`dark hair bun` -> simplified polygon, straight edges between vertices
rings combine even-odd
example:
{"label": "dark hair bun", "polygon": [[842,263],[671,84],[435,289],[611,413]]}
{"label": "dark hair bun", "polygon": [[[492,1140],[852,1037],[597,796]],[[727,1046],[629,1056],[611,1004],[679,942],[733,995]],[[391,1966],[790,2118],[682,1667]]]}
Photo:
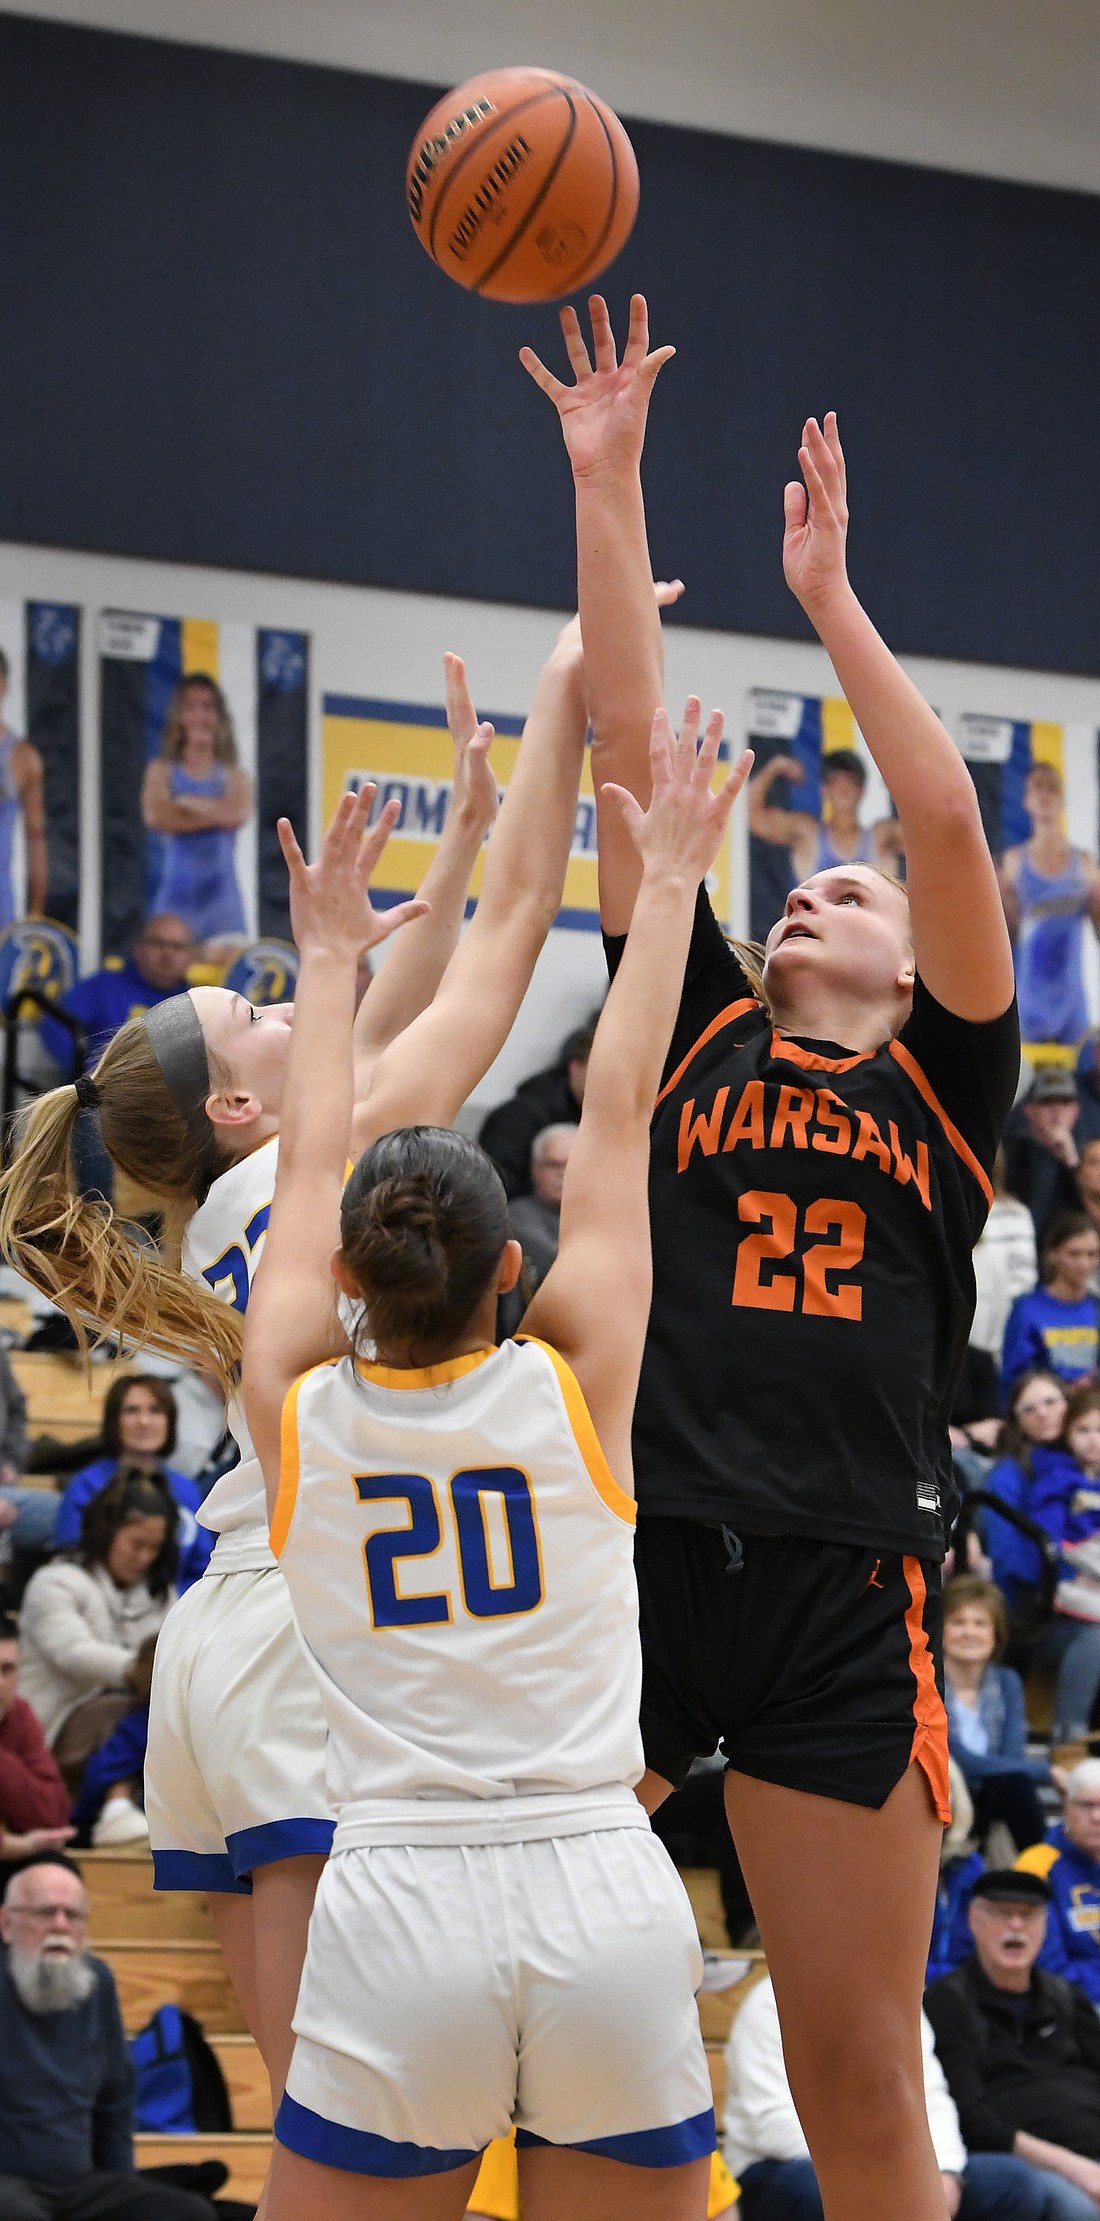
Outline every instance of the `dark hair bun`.
{"label": "dark hair bun", "polygon": [[370,1335],[381,1349],[400,1349],[412,1365],[432,1362],[457,1341],[487,1290],[509,1235],[506,1199],[500,1178],[487,1156],[476,1144],[449,1129],[405,1128],[383,1137],[364,1154],[345,1187],[341,1216],[343,1255],[363,1293]]}

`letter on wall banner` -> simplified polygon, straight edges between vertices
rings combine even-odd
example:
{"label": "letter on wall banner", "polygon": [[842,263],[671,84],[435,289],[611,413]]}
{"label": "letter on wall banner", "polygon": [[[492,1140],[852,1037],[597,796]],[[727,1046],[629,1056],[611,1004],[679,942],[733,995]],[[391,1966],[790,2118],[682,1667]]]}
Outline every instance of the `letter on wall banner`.
{"label": "letter on wall banner", "polygon": [[[452,785],[453,749],[443,708],[334,694],[323,697],[323,816],[326,823],[344,792],[371,780],[378,786],[373,815],[395,797],[402,807],[372,885],[378,904],[395,904],[414,893],[424,878],[445,821]],[[595,803],[590,760],[586,754],[562,905],[556,919],[557,929],[599,931]],[[496,729],[491,756],[500,790],[505,792],[517,754],[523,719],[485,712]],[[723,851],[710,888],[715,909],[724,924],[729,918],[729,850]],[[473,899],[480,890],[482,866],[479,860],[472,883]],[[728,762],[729,747],[723,742],[721,757]]]}
{"label": "letter on wall banner", "polygon": [[76,606],[42,602],[26,603],[25,715],[26,736],[42,756],[47,844],[46,916],[74,929],[78,926],[80,813],[80,719],[79,680],[80,611]]}
{"label": "letter on wall banner", "polygon": [[[307,694],[308,642],[306,635],[196,619],[109,610],[100,617],[101,693],[102,945],[104,954],[121,954],[152,910],[173,910],[186,918],[199,942],[223,945],[288,931],[286,876],[274,829],[275,817],[284,811],[307,833],[308,750]],[[237,763],[252,781],[259,806],[239,829],[184,825],[147,832],[142,815],[142,789],[150,762],[160,755],[173,696],[182,679],[202,674],[220,687],[229,713]],[[189,772],[184,743],[164,757],[172,802],[221,798],[228,772],[221,762],[205,777]]]}

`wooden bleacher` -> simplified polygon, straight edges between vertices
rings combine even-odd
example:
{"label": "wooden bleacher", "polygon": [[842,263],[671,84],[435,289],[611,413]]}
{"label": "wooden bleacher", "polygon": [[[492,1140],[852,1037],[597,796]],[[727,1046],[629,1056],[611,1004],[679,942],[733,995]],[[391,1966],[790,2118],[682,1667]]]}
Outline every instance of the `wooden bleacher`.
{"label": "wooden bleacher", "polygon": [[[232,2134],[180,2136],[140,2134],[135,2138],[139,2168],[219,2157],[231,2170],[225,2195],[251,2201],[258,2198],[270,2159],[271,2102],[266,2070],[252,2037],[247,2033],[220,1954],[207,1899],[201,1892],[153,1892],[151,1859],[145,1848],[76,1852],[91,1902],[90,1945],[114,1971],[126,2032],[134,2033],[162,2003],[177,2002],[201,2023],[221,2065],[229,2091],[234,2124]],[[736,2009],[763,1972],[763,1953],[729,1948],[716,1875],[707,1869],[689,1869],[684,1874],[704,1949],[728,1961],[737,1978],[727,1988],[701,1992],[699,2010],[717,2113],[721,2116],[725,2092],[724,2046]]]}
{"label": "wooden bleacher", "polygon": [[13,1372],[27,1399],[27,1421],[29,1434],[49,1434],[63,1441],[74,1441],[98,1432],[104,1399],[114,1376],[134,1368],[128,1360],[109,1360],[86,1367],[80,1356],[54,1352],[33,1352],[15,1349],[9,1352]]}

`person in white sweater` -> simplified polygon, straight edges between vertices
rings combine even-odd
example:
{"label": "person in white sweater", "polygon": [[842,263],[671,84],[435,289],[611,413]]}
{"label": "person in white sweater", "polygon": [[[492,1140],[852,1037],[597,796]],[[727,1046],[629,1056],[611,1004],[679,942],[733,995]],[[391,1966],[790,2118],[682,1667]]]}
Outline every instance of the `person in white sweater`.
{"label": "person in white sweater", "polygon": [[[766,1977],[754,1987],[735,2017],[726,2049],[727,2088],[723,2142],[725,2160],[740,2184],[739,2221],[822,2221],[823,2207],[808,2149],[787,2080],[772,1982]],[[921,2028],[927,2110],[933,2145],[942,2174],[947,2213],[956,2221],[1043,2221],[1045,2193],[1031,2169],[1010,2154],[967,2154],[962,2141],[956,2109],[935,2051],[931,2027],[922,2014]]]}
{"label": "person in white sweater", "polygon": [[[176,1591],[174,1586],[178,1517],[174,1500],[160,1476],[132,1471],[120,1473],[85,1509],[80,1553],[55,1559],[32,1575],[21,1608],[19,1693],[31,1704],[71,1791],[76,1791],[87,1759],[105,1743],[122,1719],[147,1704],[153,1645]],[[137,1809],[136,1784],[125,1781],[112,1785],[111,1804],[128,1804],[131,1812],[115,1811],[113,1841],[126,1840],[117,1827],[128,1821],[133,1838],[148,1832]]]}
{"label": "person in white sweater", "polygon": [[1004,1150],[1000,1150],[994,1170],[995,1198],[973,1254],[976,1289],[976,1306],[969,1342],[986,1351],[1000,1363],[1005,1325],[1014,1300],[1037,1284],[1038,1268],[1034,1221],[1026,1205],[1008,1192],[1004,1185]]}

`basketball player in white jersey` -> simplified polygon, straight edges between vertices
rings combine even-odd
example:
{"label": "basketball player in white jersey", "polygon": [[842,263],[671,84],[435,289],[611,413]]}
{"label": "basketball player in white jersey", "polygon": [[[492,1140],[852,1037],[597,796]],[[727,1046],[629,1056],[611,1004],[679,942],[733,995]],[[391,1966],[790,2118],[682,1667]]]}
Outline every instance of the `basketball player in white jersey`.
{"label": "basketball player in white jersey", "polygon": [[[699,702],[691,701],[677,742],[662,710],[655,721],[651,810],[621,798],[644,865],[630,938],[595,1037],[580,1128],[563,1191],[560,1253],[526,1316],[530,1337],[493,1349],[495,1304],[521,1271],[499,1175],[477,1145],[434,1124],[384,1130],[344,1182],[353,1100],[351,1036],[355,965],[369,923],[366,855],[356,876],[304,864],[288,825],[281,822],[301,964],[282,1110],[280,1156],[267,1245],[246,1321],[242,1394],[273,1507],[272,1535],[327,1715],[338,1832],[315,1907],[268,2195],[268,2221],[449,2221],[463,2212],[484,2146],[517,2122],[526,2214],[535,2221],[697,2221],[706,2211],[714,2116],[693,1994],[702,1966],[690,1905],[632,1790],[642,1771],[630,1425],[649,1306],[648,1127],[681,988],[698,884],[715,858],[751,757],[712,795],[722,718],[712,718],[698,756]],[[368,1116],[381,1124],[447,1107],[439,1075],[465,1063],[480,1025],[476,976],[454,982],[457,956],[434,1003],[392,1047]],[[363,1312],[354,1352],[337,1316],[336,1287]]]}
{"label": "basketball player in white jersey", "polygon": [[[78,1328],[117,1332],[219,1373],[231,1392],[240,1348],[241,1318],[261,1249],[273,1188],[290,1007],[258,1011],[221,988],[197,988],[120,1029],[88,1080],[56,1090],[33,1105],[0,1192],[0,1243],[29,1279],[60,1303]],[[288,1595],[269,1547],[262,1477],[237,1412],[242,1461],[208,1497],[202,1516],[220,1535],[208,1575],[175,1606],[159,1639],[145,1784],[158,1887],[206,1889],[231,1978],[279,2100],[292,2047],[291,2025],[312,1898],[334,1822],[324,1774],[324,1719],[292,1620]],[[542,674],[487,859],[479,907],[455,959],[459,972],[482,982],[481,1025],[443,1115],[450,1120],[504,1042],[560,899],[574,824],[586,719],[579,626],[567,625]],[[374,920],[371,939],[413,915],[363,1002],[355,1026],[355,1091],[364,1100],[385,1072],[389,1045],[432,994],[457,941],[470,871],[497,801],[485,759],[492,728],[477,726],[459,658],[448,658],[448,701],[464,792],[422,891],[433,906],[405,905]],[[75,1185],[71,1134],[80,1105],[94,1107],[113,1161],[187,1218],[182,1275],[133,1245]],[[325,1085],[325,1054],[314,1071]]]}

